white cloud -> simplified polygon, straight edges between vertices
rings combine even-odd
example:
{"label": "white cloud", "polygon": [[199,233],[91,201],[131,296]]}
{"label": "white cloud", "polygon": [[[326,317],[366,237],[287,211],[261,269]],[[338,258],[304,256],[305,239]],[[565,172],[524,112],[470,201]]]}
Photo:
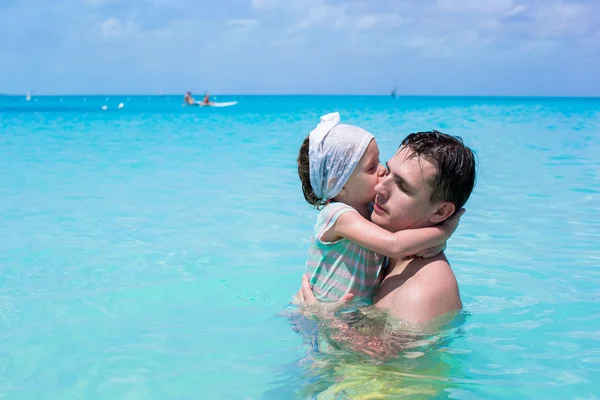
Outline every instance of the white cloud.
{"label": "white cloud", "polygon": [[298,31],[307,29],[320,22],[335,19],[344,13],[337,13],[334,7],[324,4],[319,4],[304,10],[297,14],[299,18],[295,18],[295,22],[289,31]]}
{"label": "white cloud", "polygon": [[227,25],[231,27],[235,27],[248,28],[252,27],[258,24],[259,21],[256,19],[228,19],[226,22]]}
{"label": "white cloud", "polygon": [[572,4],[559,2],[555,2],[536,9],[533,15],[533,20],[536,29],[532,31],[534,36],[544,38],[557,38],[567,36],[579,36],[585,33],[592,22],[593,15],[587,7],[582,4]]}
{"label": "white cloud", "polygon": [[[487,67],[501,73],[510,68],[523,71],[534,79],[538,66],[543,65],[545,70],[556,69],[556,75],[577,74],[584,64],[594,71],[600,61],[600,0],[594,0],[297,0],[227,0],[219,1],[170,0],[80,0],[69,7],[57,8],[47,4],[32,9],[18,1],[19,7],[0,14],[6,32],[19,32],[19,27],[34,26],[48,33],[46,41],[33,40],[24,33],[3,46],[10,60],[19,61],[10,54],[45,52],[49,61],[73,58],[94,66],[91,60],[129,58],[132,64],[152,72],[153,65],[162,65],[167,70],[174,70],[183,55],[191,60],[184,64],[191,76],[203,75],[213,82],[221,73],[223,82],[229,84],[232,71],[243,75],[246,68],[258,78],[267,70],[270,78],[278,69],[288,82],[300,82],[288,76],[342,76],[352,85],[363,76],[390,75],[409,70],[450,78],[466,69],[484,75]],[[159,74],[166,81],[184,80],[179,74]],[[227,75],[221,70],[234,66]],[[211,56],[211,65],[202,62]],[[441,57],[444,63],[435,63]]]}
{"label": "white cloud", "polygon": [[259,20],[255,19],[245,18],[247,19],[241,18],[243,19],[227,19],[226,24],[230,29],[231,31],[237,33],[243,33],[247,32],[257,25],[259,24]]}
{"label": "white cloud", "polygon": [[598,27],[593,18],[600,13],[599,3],[568,2],[564,0],[423,0],[417,3],[409,0],[396,0],[392,2],[337,0],[247,0],[254,14],[262,20],[266,29],[280,30],[276,43],[288,43],[293,47],[310,46],[311,41],[327,42],[346,47],[348,51],[357,54],[368,54],[373,48],[406,51],[431,57],[457,58],[464,57],[479,58],[486,54],[493,57],[502,54],[520,53],[553,54],[559,47],[572,46],[573,42],[567,44],[566,40],[574,39],[577,46],[588,46],[589,40]]}
{"label": "white cloud", "polygon": [[103,21],[100,25],[100,36],[105,39],[114,39],[129,35],[138,31],[137,25],[132,21],[127,21],[123,22],[117,18],[110,18]]}
{"label": "white cloud", "polygon": [[531,8],[527,5],[521,4],[519,4],[514,6],[511,10],[507,12],[505,16],[507,17],[511,17],[519,15],[524,13]]}
{"label": "white cloud", "polygon": [[279,22],[283,21],[287,27],[286,34],[294,34],[315,27],[322,28],[326,30],[340,30],[344,29],[365,31],[381,27],[397,27],[405,21],[397,13],[389,12],[366,12],[362,3],[347,2],[343,3],[336,3],[326,0],[298,0],[294,1],[278,0],[249,0],[251,8],[262,15],[271,16],[275,13]]}
{"label": "white cloud", "polygon": [[396,14],[391,14],[380,13],[376,14],[370,14],[364,15],[357,17],[356,21],[356,28],[362,30],[366,30],[380,26],[383,27],[396,27],[400,25],[404,22],[403,18]]}
{"label": "white cloud", "polygon": [[293,1],[279,0],[250,0],[250,8],[256,12],[269,18],[275,14],[278,16],[275,20],[283,23],[287,26],[286,33],[293,33],[305,30],[321,22],[330,22],[333,26],[337,20],[344,17],[344,6],[330,4],[327,0],[297,0]]}

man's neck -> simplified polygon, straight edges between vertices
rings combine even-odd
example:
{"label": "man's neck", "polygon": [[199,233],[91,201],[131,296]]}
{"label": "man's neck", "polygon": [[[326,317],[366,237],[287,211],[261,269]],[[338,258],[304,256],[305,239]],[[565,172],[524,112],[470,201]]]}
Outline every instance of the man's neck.
{"label": "man's neck", "polygon": [[393,273],[395,275],[400,274],[406,269],[409,264],[409,263],[414,257],[410,256],[412,257],[406,257],[397,259],[393,258],[389,258],[388,272],[387,276]]}

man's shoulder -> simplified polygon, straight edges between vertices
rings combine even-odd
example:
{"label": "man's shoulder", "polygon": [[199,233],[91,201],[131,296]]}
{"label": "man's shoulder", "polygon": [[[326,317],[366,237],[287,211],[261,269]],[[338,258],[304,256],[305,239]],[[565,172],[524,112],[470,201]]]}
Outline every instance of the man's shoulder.
{"label": "man's shoulder", "polygon": [[415,258],[410,261],[407,269],[415,271],[406,283],[404,292],[408,296],[412,296],[435,295],[439,292],[445,292],[451,290],[456,290],[458,286],[456,278],[446,257],[442,254],[431,258]]}
{"label": "man's shoulder", "polygon": [[441,286],[450,285],[456,285],[456,277],[444,253],[443,252],[432,258],[415,258],[411,261],[416,263],[418,267],[417,273],[415,275],[416,278],[427,280],[433,277],[436,277],[435,281],[441,284]]}
{"label": "man's shoulder", "polygon": [[406,269],[415,271],[394,295],[392,310],[399,317],[417,322],[424,322],[462,307],[457,281],[446,257],[442,254],[429,259],[417,258],[411,259]]}

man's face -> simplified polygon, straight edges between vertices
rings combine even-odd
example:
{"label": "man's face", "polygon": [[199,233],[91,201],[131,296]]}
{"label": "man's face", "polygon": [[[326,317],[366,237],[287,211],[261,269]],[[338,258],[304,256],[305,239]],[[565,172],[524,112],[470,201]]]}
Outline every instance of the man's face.
{"label": "man's face", "polygon": [[432,188],[429,182],[436,173],[436,166],[427,160],[416,157],[410,157],[411,151],[407,148],[402,148],[387,162],[388,173],[381,178],[375,189],[376,196],[374,210],[371,216],[372,222],[392,232],[413,228],[419,228],[429,226],[436,222],[434,216],[440,205],[430,203]]}

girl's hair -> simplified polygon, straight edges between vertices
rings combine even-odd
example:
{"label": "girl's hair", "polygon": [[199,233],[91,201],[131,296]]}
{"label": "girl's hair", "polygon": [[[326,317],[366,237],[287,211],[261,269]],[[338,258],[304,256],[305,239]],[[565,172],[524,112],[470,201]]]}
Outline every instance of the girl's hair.
{"label": "girl's hair", "polygon": [[328,203],[324,200],[319,198],[314,192],[310,182],[310,173],[309,150],[309,136],[307,136],[303,142],[300,149],[297,160],[298,168],[298,174],[301,181],[303,194],[307,202],[317,208],[318,210],[324,207]]}

